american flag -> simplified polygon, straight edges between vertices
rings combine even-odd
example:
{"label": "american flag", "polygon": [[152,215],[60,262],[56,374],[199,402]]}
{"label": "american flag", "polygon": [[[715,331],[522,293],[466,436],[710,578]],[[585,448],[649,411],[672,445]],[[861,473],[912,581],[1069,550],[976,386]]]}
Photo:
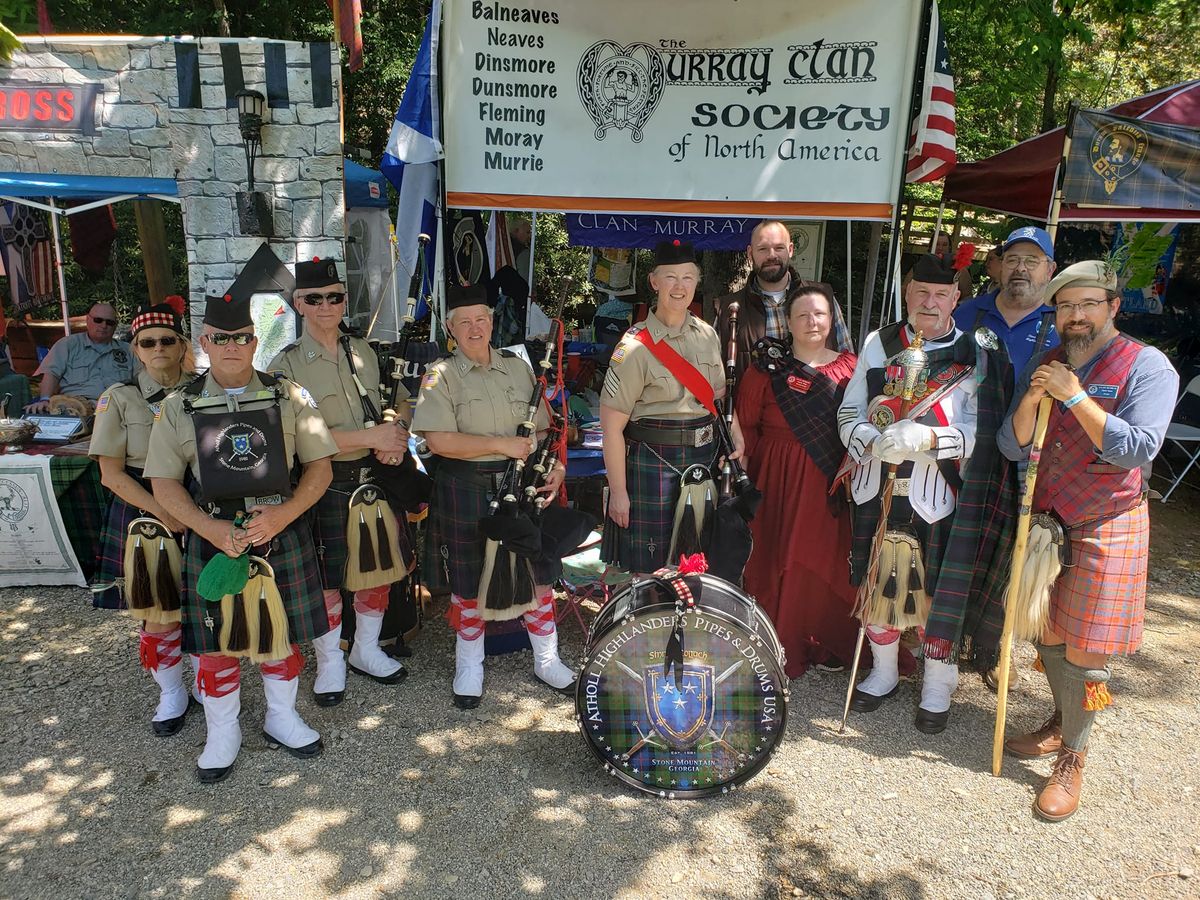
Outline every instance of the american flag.
{"label": "american flag", "polygon": [[926,56],[921,107],[913,127],[907,157],[906,182],[926,182],[941,179],[956,165],[955,91],[945,33],[936,1],[932,8],[930,27],[930,40]]}

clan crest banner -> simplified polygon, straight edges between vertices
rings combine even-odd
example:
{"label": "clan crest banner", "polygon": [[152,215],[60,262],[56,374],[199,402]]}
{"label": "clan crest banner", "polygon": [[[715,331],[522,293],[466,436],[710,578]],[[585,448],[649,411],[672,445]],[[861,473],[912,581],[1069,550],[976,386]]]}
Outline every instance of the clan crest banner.
{"label": "clan crest banner", "polygon": [[694,0],[684,5],[647,3],[642,0],[473,0],[446,4],[441,43],[447,204],[457,208],[516,208],[571,212],[640,213],[709,216],[771,215],[795,218],[890,219],[904,166],[913,81],[919,46],[921,0],[846,0],[838,5],[760,1],[752,12],[728,0]]}
{"label": "clan crest banner", "polygon": [[1078,110],[1071,133],[1071,145],[1063,183],[1063,202],[1085,205],[1200,211],[1200,130],[1122,117],[1095,110]]}

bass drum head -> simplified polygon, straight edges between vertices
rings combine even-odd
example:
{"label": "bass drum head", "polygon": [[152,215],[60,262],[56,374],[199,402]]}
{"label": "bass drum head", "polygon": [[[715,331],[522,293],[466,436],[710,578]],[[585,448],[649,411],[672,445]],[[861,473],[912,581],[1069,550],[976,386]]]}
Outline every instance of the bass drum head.
{"label": "bass drum head", "polygon": [[[704,576],[693,608],[683,610],[678,621],[684,661],[681,671],[663,672],[669,645],[677,626],[676,603],[665,601],[665,592],[651,592],[656,602],[645,604],[618,594],[609,603],[622,614],[609,614],[602,630],[593,634],[576,690],[577,719],[590,749],[609,772],[633,788],[667,798],[693,798],[725,793],[752,777],[766,765],[782,738],[787,716],[787,688],[778,641],[768,620],[748,598],[727,582]],[[722,596],[719,606],[705,606],[705,593]],[[730,608],[729,595],[737,596],[741,609]]]}

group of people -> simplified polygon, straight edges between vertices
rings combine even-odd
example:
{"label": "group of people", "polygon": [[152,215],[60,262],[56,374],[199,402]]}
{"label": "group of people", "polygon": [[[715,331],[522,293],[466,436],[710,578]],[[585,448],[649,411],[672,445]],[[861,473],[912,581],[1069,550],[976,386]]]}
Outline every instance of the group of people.
{"label": "group of people", "polygon": [[[792,243],[785,223],[765,220],[754,229],[748,251],[752,272],[744,289],[718,299],[716,328],[689,312],[701,279],[694,249],[679,240],[659,245],[649,279],[658,303],[616,346],[599,395],[607,489],[602,558],[639,576],[676,564],[702,532],[698,508],[710,506],[719,467],[737,462],[762,492],[742,584],[775,623],[792,678],[812,667],[843,669],[869,647],[871,673],[853,688],[852,708],[864,714],[879,709],[924,656],[916,728],[933,735],[946,728],[963,658],[982,670],[994,665],[1003,620],[1022,470],[1042,397],[1055,400],[1031,505],[1064,525],[1073,561],[1050,589],[1050,618],[1037,648],[1056,706],[1045,728],[1007,742],[1016,756],[1057,755],[1054,769],[1035,806],[1044,819],[1063,819],[1077,808],[1091,723],[1106,701],[1110,656],[1134,652],[1141,642],[1148,546],[1146,487],[1150,464],[1162,443],[1179,379],[1162,353],[1118,333],[1116,276],[1104,261],[1079,262],[1055,274],[1052,240],[1041,228],[1017,229],[999,249],[999,287],[959,305],[959,273],[933,253],[919,259],[905,290],[906,319],[871,333],[856,356],[830,286],[801,279],[791,266]],[[260,663],[266,695],[265,737],[300,758],[321,752],[320,736],[295,711],[303,643],[314,645],[317,703],[335,706],[347,687],[340,627],[344,592],[352,597],[357,620],[348,667],[381,684],[396,684],[406,669],[378,646],[391,583],[412,568],[403,511],[387,504],[388,468],[407,473],[408,423],[383,417],[376,358],[366,343],[340,330],[346,292],[332,261],[298,263],[293,305],[304,321],[304,335],[261,373],[252,366],[255,339],[247,300],[209,297],[199,342],[211,362],[205,375],[190,372],[179,312],[163,304],[141,312],[133,321],[133,350],[142,367],[98,397],[92,451],[115,498],[104,543],[105,576],[132,584],[129,548],[138,516],[152,517],[183,540],[179,600],[131,610],[143,620],[140,657],[161,688],[153,729],[164,736],[179,731],[193,692],[203,705],[208,735],[197,773],[206,784],[227,777],[239,752],[240,656]],[[427,541],[449,580],[456,649],[452,702],[465,710],[482,702],[485,621],[523,617],[534,653],[534,675],[555,691],[573,692],[575,673],[559,659],[550,569],[538,565],[499,603],[484,584],[500,563],[479,529],[507,469],[530,460],[549,424],[530,366],[492,344],[493,316],[482,286],[449,289],[447,323],[455,349],[425,371],[410,428],[425,439],[435,461]],[[232,644],[237,616],[268,623],[268,599],[201,596],[205,568],[221,553],[272,575],[286,614],[286,653]],[[543,499],[559,495],[566,468],[556,459],[536,488]],[[182,654],[193,654],[197,682],[184,685]],[[163,555],[139,577],[169,565]]]}

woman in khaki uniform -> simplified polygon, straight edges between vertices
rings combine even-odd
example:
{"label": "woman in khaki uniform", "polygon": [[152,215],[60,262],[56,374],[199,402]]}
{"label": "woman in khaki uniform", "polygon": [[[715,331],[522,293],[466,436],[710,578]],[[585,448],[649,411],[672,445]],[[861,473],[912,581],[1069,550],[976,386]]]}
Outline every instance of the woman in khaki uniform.
{"label": "woman in khaki uniform", "polygon": [[[537,445],[533,437],[517,437],[517,429],[525,420],[536,378],[528,365],[514,353],[491,348],[493,318],[483,287],[451,288],[447,293],[448,327],[458,346],[453,355],[430,366],[423,378],[414,415],[413,430],[422,434],[435,457],[431,538],[434,547],[446,566],[456,617],[456,666],[452,700],[462,710],[478,707],[483,690],[484,624],[478,597],[486,547],[478,525],[487,514],[488,504],[510,459],[526,459]],[[511,607],[501,612],[486,611],[490,618],[509,619],[523,614],[534,654],[534,674],[559,692],[573,687],[576,676],[559,658],[551,592],[535,569],[535,597],[514,597]],[[553,496],[562,484],[565,471],[556,464],[541,492]],[[550,422],[542,403],[535,420],[536,430],[544,431]]]}
{"label": "woman in khaki uniform", "polygon": [[[180,320],[182,301],[178,309],[166,303],[141,310],[132,323],[132,345],[142,368],[128,381],[108,388],[98,399],[89,454],[99,462],[102,483],[113,495],[98,555],[98,581],[107,587],[94,593],[94,605],[99,608],[126,608],[125,578],[124,553],[129,524],[140,516],[151,516],[179,535],[184,527],[155,500],[143,475],[152,424],[166,395],[193,377],[184,366],[188,348]],[[179,613],[143,617],[140,610],[133,613],[143,619],[139,647],[139,658],[159,686],[160,696],[152,721],[153,732],[161,737],[175,734],[182,728],[190,696],[184,686]],[[174,619],[164,622],[150,619]]]}

